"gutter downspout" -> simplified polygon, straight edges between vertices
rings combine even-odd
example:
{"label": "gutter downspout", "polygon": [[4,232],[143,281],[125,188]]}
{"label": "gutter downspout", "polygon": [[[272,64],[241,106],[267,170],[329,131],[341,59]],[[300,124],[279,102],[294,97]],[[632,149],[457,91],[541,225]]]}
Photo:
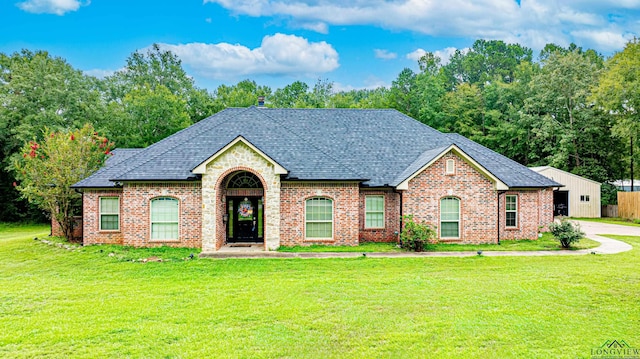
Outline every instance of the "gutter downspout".
{"label": "gutter downspout", "polygon": [[498,211],[497,216],[497,228],[498,240],[497,244],[500,245],[501,245],[500,238],[500,231],[501,227],[500,222],[500,213],[501,215],[500,206],[500,195],[501,195],[507,192],[508,191],[497,191],[498,194],[497,199],[497,207]]}
{"label": "gutter downspout", "polygon": [[399,207],[400,205],[399,212],[400,217],[399,222],[399,230],[396,234],[397,238],[397,242],[400,243],[400,239],[399,235],[402,230],[403,226],[403,196],[402,191],[398,191],[397,189],[394,189],[394,192],[398,194],[400,198],[399,199]]}

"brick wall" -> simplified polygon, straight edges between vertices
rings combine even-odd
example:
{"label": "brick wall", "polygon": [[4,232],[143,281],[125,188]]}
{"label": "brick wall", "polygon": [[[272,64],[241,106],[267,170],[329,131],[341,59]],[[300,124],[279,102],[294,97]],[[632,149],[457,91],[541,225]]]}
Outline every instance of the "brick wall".
{"label": "brick wall", "polygon": [[[415,220],[426,222],[439,227],[440,209],[440,200],[445,197],[454,197],[460,199],[460,237],[456,239],[445,239],[449,241],[467,243],[496,243],[498,238],[497,229],[497,193],[492,182],[458,156],[450,152],[442,157],[409,182],[409,189],[403,192],[403,215],[413,215]],[[445,165],[447,159],[453,159],[455,163],[455,172],[452,176],[445,174]],[[438,236],[441,228],[437,228]]]}
{"label": "brick wall", "polygon": [[357,183],[316,183],[285,182],[281,183],[280,202],[281,223],[280,228],[280,244],[286,246],[315,244],[319,241],[305,240],[305,201],[310,198],[319,197],[333,199],[333,212],[334,217],[333,226],[333,240],[320,242],[325,244],[344,245],[357,245],[359,236],[359,189]]}
{"label": "brick wall", "polygon": [[[360,241],[375,242],[394,242],[398,241],[398,234],[400,226],[400,194],[389,190],[361,190],[359,196],[359,235]],[[385,224],[384,228],[378,229],[373,229],[365,228],[365,200],[367,195],[383,195],[385,199],[384,201],[385,217]]]}
{"label": "brick wall", "polygon": [[[83,235],[83,220],[82,216],[74,216],[74,224],[73,235],[74,239],[82,239]],[[58,222],[53,218],[51,220],[51,236],[60,237],[65,236]]]}
{"label": "brick wall", "polygon": [[[548,224],[553,221],[553,191],[550,189],[533,190],[529,190],[509,191],[500,195],[500,225],[501,223],[500,236],[500,240],[527,239],[536,239],[539,231],[548,231]],[[505,209],[506,195],[517,195],[518,210],[517,215],[518,216],[517,227],[513,228],[506,227],[506,214]]]}
{"label": "brick wall", "polygon": [[[122,190],[118,189],[111,189],[107,190],[85,190],[83,193],[83,245],[100,244],[123,244],[123,229],[122,225],[123,215],[122,209],[123,205]],[[120,231],[100,231],[99,214],[99,205],[100,197],[120,197]]]}
{"label": "brick wall", "polygon": [[[201,223],[202,217],[201,184],[197,181],[187,183],[143,183],[125,184],[122,191],[121,212],[121,227],[123,234],[122,244],[138,247],[150,247],[163,245],[181,247],[201,247]],[[174,241],[160,240],[150,240],[150,200],[158,197],[171,197],[179,200],[179,239]]]}

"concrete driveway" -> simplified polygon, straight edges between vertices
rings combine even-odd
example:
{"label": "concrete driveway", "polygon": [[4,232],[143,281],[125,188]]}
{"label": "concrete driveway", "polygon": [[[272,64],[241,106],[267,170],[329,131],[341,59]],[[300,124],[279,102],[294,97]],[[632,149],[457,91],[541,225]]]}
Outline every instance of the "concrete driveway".
{"label": "concrete driveway", "polygon": [[623,242],[600,236],[601,235],[611,234],[618,235],[640,236],[640,227],[600,223],[587,221],[571,220],[575,223],[578,223],[587,238],[600,242],[602,245],[589,251],[601,254],[612,254],[619,253],[631,250],[632,246]]}

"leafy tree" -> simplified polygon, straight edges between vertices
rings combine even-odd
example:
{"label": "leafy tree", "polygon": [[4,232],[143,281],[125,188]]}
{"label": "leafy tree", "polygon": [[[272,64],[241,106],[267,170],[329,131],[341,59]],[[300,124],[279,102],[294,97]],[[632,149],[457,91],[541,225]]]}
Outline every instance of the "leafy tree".
{"label": "leafy tree", "polygon": [[392,84],[389,95],[389,99],[391,107],[412,117],[417,118],[419,104],[418,103],[415,95],[416,91],[416,75],[410,68],[405,68],[400,73],[397,79],[392,82]]}
{"label": "leafy tree", "polygon": [[260,96],[269,97],[271,90],[268,86],[259,86],[255,81],[249,80],[242,80],[234,86],[220,85],[215,92],[215,101],[217,106],[222,109],[230,107],[247,107],[256,105]]}
{"label": "leafy tree", "polygon": [[[173,95],[181,100],[185,112],[190,116],[190,122],[194,123],[222,109],[215,102],[213,96],[205,90],[196,87],[193,80],[184,70],[180,59],[170,51],[161,49],[158,44],[154,44],[144,53],[137,50],[129,56],[123,69],[104,79],[102,87],[106,99],[112,106],[122,104],[126,95],[133,91],[147,88],[153,92],[158,89],[164,93]],[[129,146],[128,142],[122,142],[122,146]],[[111,124],[106,124],[103,128],[108,129]]]}
{"label": "leafy tree", "polygon": [[24,50],[10,55],[0,54],[0,182],[0,200],[3,204],[0,208],[0,221],[12,221],[28,218],[40,218],[40,211],[29,206],[24,202],[19,200],[19,194],[10,184],[15,181],[14,175],[9,169],[12,155],[16,153],[24,142],[33,139],[34,134],[40,134],[44,126],[54,130],[61,130],[80,126],[87,121],[99,121],[105,114],[105,108],[98,87],[98,81],[73,68],[64,59],[52,56],[45,51],[35,51]]}
{"label": "leafy tree", "polygon": [[80,206],[79,202],[81,198],[70,186],[96,171],[101,166],[113,147],[113,143],[108,141],[106,137],[99,136],[90,124],[86,124],[79,130],[55,132],[44,129],[45,136],[42,141],[28,141],[21,150],[21,156],[14,160],[13,166],[19,182],[17,188],[25,199],[49,213],[57,221],[66,238],[73,239],[73,217]]}
{"label": "leafy tree", "polygon": [[593,92],[592,100],[610,116],[614,119],[615,123],[613,130],[615,134],[629,142],[631,153],[628,158],[629,159],[631,176],[633,179],[634,149],[637,145],[638,133],[640,125],[640,41],[636,37],[626,44],[625,48],[606,61],[605,70]]}
{"label": "leafy tree", "polygon": [[269,99],[272,106],[278,108],[293,108],[306,107],[309,87],[307,84],[301,81],[295,81],[281,89],[277,89]]}
{"label": "leafy tree", "polygon": [[139,87],[127,93],[123,99],[122,110],[119,114],[119,119],[110,126],[110,136],[118,143],[125,143],[127,147],[146,147],[176,132],[189,126],[191,122],[185,106],[185,100],[173,94],[164,85],[157,85],[154,90],[147,86]]}

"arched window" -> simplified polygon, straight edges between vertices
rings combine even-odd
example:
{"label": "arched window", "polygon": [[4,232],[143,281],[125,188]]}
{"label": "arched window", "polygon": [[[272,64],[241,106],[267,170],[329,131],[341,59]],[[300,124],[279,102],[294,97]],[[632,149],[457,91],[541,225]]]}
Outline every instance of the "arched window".
{"label": "arched window", "polygon": [[305,211],[305,239],[333,239],[333,200],[326,198],[311,198],[306,200]]}
{"label": "arched window", "polygon": [[159,197],[151,200],[151,240],[175,240],[179,239],[178,235],[179,213],[179,202],[177,199],[168,197]]}
{"label": "arched window", "polygon": [[460,216],[460,199],[453,197],[446,197],[441,199],[440,208],[440,238],[459,238]]}
{"label": "arched window", "polygon": [[232,175],[229,179],[227,183],[227,189],[253,188],[262,188],[262,184],[259,178],[254,174],[250,172],[245,171],[241,171]]}

